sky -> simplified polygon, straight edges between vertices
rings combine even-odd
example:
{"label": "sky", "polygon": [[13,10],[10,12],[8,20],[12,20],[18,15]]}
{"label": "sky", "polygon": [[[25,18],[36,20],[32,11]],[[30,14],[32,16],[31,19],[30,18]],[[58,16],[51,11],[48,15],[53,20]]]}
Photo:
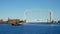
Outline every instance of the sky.
{"label": "sky", "polygon": [[[4,19],[4,20],[7,20],[9,16],[9,18],[17,18],[17,19],[24,19],[24,13],[26,10],[28,11],[31,12],[31,13],[29,13],[29,15],[27,15],[27,17],[32,18],[36,16],[38,18],[38,17],[42,19],[43,18],[43,19],[49,19],[49,14],[48,14],[48,17],[47,14],[43,15],[41,14],[41,15],[38,13],[38,14],[36,13],[37,15],[34,14],[34,10],[35,12],[39,12],[40,11],[40,9],[47,9],[47,10],[50,10],[51,9],[53,12],[54,19],[55,21],[60,20],[60,0],[0,0],[0,19]],[[47,11],[41,11],[41,12],[44,12],[47,13]],[[44,17],[44,16],[47,16],[47,17]],[[31,14],[31,13],[33,13]],[[39,10],[39,11],[38,10]],[[38,15],[38,16],[37,15]],[[40,15],[40,16],[39,15]]]}

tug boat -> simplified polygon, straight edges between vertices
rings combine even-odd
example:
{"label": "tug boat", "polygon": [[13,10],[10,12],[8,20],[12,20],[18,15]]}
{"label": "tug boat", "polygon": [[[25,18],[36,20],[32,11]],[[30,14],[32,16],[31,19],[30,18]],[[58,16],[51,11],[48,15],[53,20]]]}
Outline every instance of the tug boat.
{"label": "tug boat", "polygon": [[22,23],[26,23],[26,20],[22,21],[24,20],[14,19],[8,19],[8,23],[16,26]]}

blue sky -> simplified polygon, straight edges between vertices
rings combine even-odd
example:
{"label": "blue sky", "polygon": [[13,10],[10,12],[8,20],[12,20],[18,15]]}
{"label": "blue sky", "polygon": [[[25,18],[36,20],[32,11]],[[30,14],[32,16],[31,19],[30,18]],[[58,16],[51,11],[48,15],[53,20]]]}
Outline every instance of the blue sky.
{"label": "blue sky", "polygon": [[[23,19],[24,17],[24,11],[28,9],[52,9],[52,10],[54,14],[54,20],[60,20],[60,0],[0,0],[0,19],[8,19],[8,17],[13,18]],[[49,19],[49,15],[47,18]],[[31,12],[33,12],[32,10]],[[44,12],[45,12],[45,11],[44,10]],[[38,16],[37,15],[37,17],[38,17]],[[43,16],[42,15],[42,17],[43,17]]]}

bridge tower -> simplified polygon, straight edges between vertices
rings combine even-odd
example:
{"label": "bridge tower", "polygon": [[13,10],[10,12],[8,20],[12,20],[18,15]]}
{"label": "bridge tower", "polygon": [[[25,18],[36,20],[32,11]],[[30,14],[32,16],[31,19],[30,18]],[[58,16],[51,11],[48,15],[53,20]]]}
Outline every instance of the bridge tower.
{"label": "bridge tower", "polygon": [[50,9],[50,23],[53,23],[53,13]]}
{"label": "bridge tower", "polygon": [[24,23],[27,23],[27,10],[25,10],[24,15]]}

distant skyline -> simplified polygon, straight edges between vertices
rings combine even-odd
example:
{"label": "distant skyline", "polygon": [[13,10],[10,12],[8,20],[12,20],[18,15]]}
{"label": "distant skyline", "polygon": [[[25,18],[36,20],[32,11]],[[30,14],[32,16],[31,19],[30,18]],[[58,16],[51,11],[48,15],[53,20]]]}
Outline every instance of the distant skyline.
{"label": "distant skyline", "polygon": [[[9,18],[7,17],[12,18],[24,19],[24,11],[30,9],[28,10],[34,9],[51,9],[53,11],[54,15],[54,20],[57,20],[55,21],[60,20],[60,0],[0,0],[0,19],[8,20],[7,19]],[[44,19],[48,18],[49,20],[49,16],[45,18],[44,16],[41,17],[42,19],[44,17]],[[34,15],[29,16],[32,17]],[[32,13],[34,12],[32,11],[31,11]],[[42,12],[47,12],[45,11],[44,11]],[[36,17],[38,17],[37,14]],[[38,11],[39,10],[37,10],[37,11]]]}

